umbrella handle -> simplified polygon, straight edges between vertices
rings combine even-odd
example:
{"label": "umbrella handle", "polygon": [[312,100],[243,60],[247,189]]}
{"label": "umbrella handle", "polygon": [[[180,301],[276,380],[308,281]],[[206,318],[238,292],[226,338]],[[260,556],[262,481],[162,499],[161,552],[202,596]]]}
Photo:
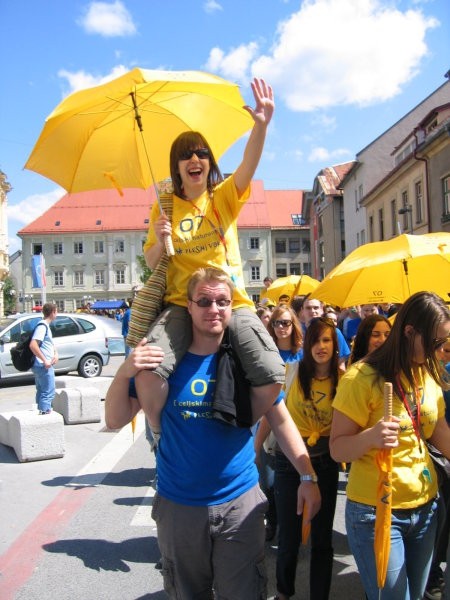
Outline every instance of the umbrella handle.
{"label": "umbrella handle", "polygon": [[392,407],[393,387],[391,382],[385,382],[384,387],[384,421],[388,422],[392,420]]}
{"label": "umbrella handle", "polygon": [[176,254],[175,253],[171,235],[167,235],[164,239],[165,249],[168,256],[173,256]]}

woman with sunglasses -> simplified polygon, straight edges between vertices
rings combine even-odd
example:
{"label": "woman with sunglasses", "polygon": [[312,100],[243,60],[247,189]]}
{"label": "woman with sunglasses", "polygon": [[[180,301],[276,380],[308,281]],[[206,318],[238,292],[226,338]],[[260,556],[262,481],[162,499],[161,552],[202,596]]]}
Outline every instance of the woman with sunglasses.
{"label": "woman with sunglasses", "polygon": [[[231,343],[252,386],[251,395],[255,423],[264,411],[258,413],[259,408],[276,397],[284,380],[284,366],[275,346],[255,311],[254,305],[246,293],[242,268],[237,230],[237,221],[240,211],[250,196],[250,183],[262,154],[267,128],[274,112],[273,90],[264,80],[255,78],[251,85],[256,108],[245,107],[255,122],[245,148],[242,162],[231,176],[223,179],[208,142],[199,132],[183,132],[172,144],[170,156],[170,168],[173,187],[172,220],[160,212],[156,202],[153,207],[147,241],[144,246],[145,259],[150,269],[156,267],[164,253],[166,236],[172,236],[175,253],[169,260],[164,301],[166,308],[150,329],[147,339],[164,350],[165,358],[155,371],[142,371],[136,378],[136,387],[140,401],[157,436],[160,428],[160,412],[166,401],[168,389],[167,379],[186,352],[191,340],[191,328],[186,292],[189,276],[199,268],[210,266],[224,270],[236,285],[233,297],[233,315],[229,329]],[[209,297],[192,298],[200,307],[208,307]]]}
{"label": "woman with sunglasses", "polygon": [[[331,457],[329,451],[329,437],[332,415],[332,400],[335,394],[340,373],[338,341],[334,324],[329,318],[321,316],[312,319],[303,339],[303,358],[298,364],[298,370],[286,395],[286,406],[306,444],[316,476],[311,481],[318,484],[322,500],[321,508],[311,522],[310,597],[315,600],[328,600],[330,591],[333,562],[332,534],[338,486],[338,465]],[[295,595],[295,580],[299,549],[302,538],[302,517],[297,514],[296,507],[299,476],[283,453],[277,448],[275,463],[275,497],[279,529],[279,537],[276,568],[277,590],[277,600],[285,600]]]}
{"label": "woman with sunglasses", "polygon": [[382,345],[386,340],[391,330],[392,326],[389,320],[384,316],[380,314],[373,314],[363,319],[359,325],[353,341],[351,353],[349,360],[349,364],[353,364]]}
{"label": "woman with sunglasses", "polygon": [[[413,295],[400,308],[390,333],[384,344],[350,367],[341,380],[333,404],[334,410],[330,441],[331,454],[336,461],[352,462],[347,486],[346,525],[349,544],[369,600],[421,600],[423,596],[431,563],[437,523],[436,498],[438,487],[437,475],[426,445],[427,439],[446,456],[450,458],[450,431],[445,420],[442,388],[447,389],[440,360],[442,349],[450,334],[450,311],[443,300],[431,292],[421,292]],[[378,479],[377,454],[380,449],[391,449],[393,461],[392,478],[392,509],[390,533],[390,549],[386,580],[381,592],[378,587],[374,543],[374,536]],[[385,381],[393,385],[392,421],[385,421],[383,390]]]}

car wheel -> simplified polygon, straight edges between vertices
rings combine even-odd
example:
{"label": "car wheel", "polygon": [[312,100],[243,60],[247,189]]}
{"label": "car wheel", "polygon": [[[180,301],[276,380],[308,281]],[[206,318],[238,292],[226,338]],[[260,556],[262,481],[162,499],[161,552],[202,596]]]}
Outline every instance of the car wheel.
{"label": "car wheel", "polygon": [[82,377],[87,378],[91,378],[100,376],[102,369],[102,363],[98,356],[94,355],[85,355],[81,360],[78,367],[78,374]]}

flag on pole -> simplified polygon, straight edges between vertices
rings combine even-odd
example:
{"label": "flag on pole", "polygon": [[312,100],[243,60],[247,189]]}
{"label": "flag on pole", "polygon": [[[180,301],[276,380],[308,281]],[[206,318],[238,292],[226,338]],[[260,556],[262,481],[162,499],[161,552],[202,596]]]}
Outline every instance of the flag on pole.
{"label": "flag on pole", "polygon": [[32,256],[31,268],[32,276],[32,288],[40,288],[42,289],[46,287],[45,262],[43,254],[41,254]]}

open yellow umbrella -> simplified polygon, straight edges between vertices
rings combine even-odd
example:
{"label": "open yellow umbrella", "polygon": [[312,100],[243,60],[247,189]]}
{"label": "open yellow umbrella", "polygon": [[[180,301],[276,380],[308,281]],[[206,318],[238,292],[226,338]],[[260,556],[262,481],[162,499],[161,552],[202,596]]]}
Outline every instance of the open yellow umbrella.
{"label": "open yellow umbrella", "polygon": [[270,299],[277,304],[281,295],[288,295],[290,299],[297,295],[307,294],[313,292],[319,284],[319,281],[314,279],[307,275],[290,275],[285,277],[281,277],[275,280],[267,289],[265,297]]}
{"label": "open yellow umbrella", "polygon": [[[377,487],[377,497],[375,526],[374,549],[377,573],[377,582],[380,589],[384,587],[386,577],[390,551],[391,518],[392,506],[392,449],[382,449],[377,452],[376,458],[376,462],[379,472],[379,477]],[[392,417],[392,384],[387,382],[384,387],[384,421],[390,421]]]}
{"label": "open yellow umbrella", "polygon": [[415,292],[427,290],[435,292],[446,300],[450,300],[450,233],[439,232],[434,234],[416,235],[402,234],[390,240],[365,244],[354,250],[334,269],[328,274],[311,295],[315,298],[342,307],[372,303],[402,303]]}
{"label": "open yellow umbrella", "polygon": [[76,92],[66,97],[50,114],[27,162],[25,168],[35,171],[55,181],[69,192],[77,192],[108,188],[114,185],[118,188],[146,188],[170,176],[169,157],[171,144],[180,133],[190,130],[199,131],[206,137],[216,157],[220,157],[235,141],[253,126],[253,119],[243,107],[245,103],[237,85],[214,75],[198,71],[165,71],[136,68],[104,84]]}

